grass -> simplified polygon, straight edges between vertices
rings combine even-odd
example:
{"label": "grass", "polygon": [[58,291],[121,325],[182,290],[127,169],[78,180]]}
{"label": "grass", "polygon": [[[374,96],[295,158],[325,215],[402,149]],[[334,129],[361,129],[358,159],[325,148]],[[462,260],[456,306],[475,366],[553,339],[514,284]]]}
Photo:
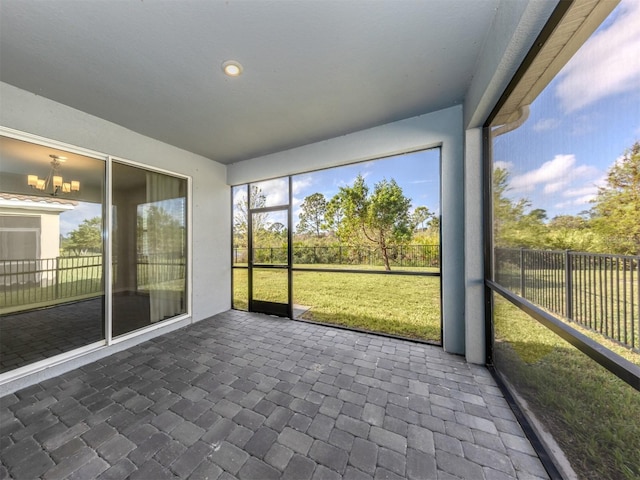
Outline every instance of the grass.
{"label": "grass", "polygon": [[[440,287],[440,277],[431,277],[324,272],[304,272],[296,271],[293,278],[293,294],[294,304],[310,307],[300,318],[423,340],[441,342]],[[261,300],[282,301],[282,283],[274,274],[272,270],[255,270],[254,285],[260,285]],[[234,268],[234,308],[246,310],[248,297],[247,282],[247,270]]]}
{"label": "grass", "polygon": [[[634,389],[508,302],[496,296],[494,361],[496,366],[526,401],[536,416],[547,428],[564,451],[580,479],[640,479],[640,393]],[[640,355],[613,344],[606,345],[640,366]]]}
{"label": "grass", "polygon": [[[600,272],[574,269],[572,279],[572,320],[600,333],[604,337],[612,338],[640,350],[640,279],[638,275],[616,270],[604,270]],[[567,314],[566,309],[564,269],[528,269],[526,273],[526,281],[524,297],[552,313],[563,317]],[[521,295],[520,286],[520,271],[516,268],[503,265],[497,271],[499,283]]]}

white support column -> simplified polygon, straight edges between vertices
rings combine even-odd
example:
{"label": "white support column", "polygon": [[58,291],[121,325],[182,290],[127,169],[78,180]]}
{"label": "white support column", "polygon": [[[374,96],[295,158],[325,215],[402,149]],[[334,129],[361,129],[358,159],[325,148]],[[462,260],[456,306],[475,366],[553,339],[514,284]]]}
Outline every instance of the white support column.
{"label": "white support column", "polygon": [[466,194],[464,190],[464,135],[461,126],[457,135],[453,134],[442,143],[441,206],[442,221],[441,229],[442,318],[443,326],[443,348],[450,353],[465,355],[465,340],[465,220],[464,215]]}
{"label": "white support column", "polygon": [[466,360],[472,363],[484,364],[486,360],[484,298],[483,223],[483,145],[481,128],[476,128],[465,131],[465,177],[464,181],[465,203],[465,254],[465,314]]}

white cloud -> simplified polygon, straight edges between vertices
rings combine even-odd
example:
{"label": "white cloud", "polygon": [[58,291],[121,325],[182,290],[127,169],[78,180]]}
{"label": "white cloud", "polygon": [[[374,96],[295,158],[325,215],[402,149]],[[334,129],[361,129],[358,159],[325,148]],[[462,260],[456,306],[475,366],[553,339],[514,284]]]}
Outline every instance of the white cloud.
{"label": "white cloud", "polygon": [[575,197],[593,197],[597,194],[598,188],[596,184],[586,185],[582,187],[569,189],[563,192],[563,196],[568,198]]}
{"label": "white cloud", "polygon": [[545,194],[549,194],[557,192],[561,190],[566,184],[563,180],[559,182],[554,182],[546,184],[543,190],[544,195]]}
{"label": "white cloud", "polygon": [[556,90],[556,94],[566,112],[577,111],[611,95],[640,90],[640,30],[640,2],[636,0],[624,0],[619,7],[620,11],[618,17],[604,29],[595,33],[582,47],[563,69],[559,76],[560,81]]}
{"label": "white cloud", "polygon": [[[567,193],[579,190],[567,188],[574,182],[581,179],[592,179],[600,174],[599,170],[594,167],[586,165],[576,165],[576,159],[574,154],[557,155],[551,160],[544,163],[538,168],[513,177],[510,184],[513,193],[520,194],[534,192],[538,186],[542,186],[542,195],[553,195],[562,192],[562,197],[568,197]],[[595,194],[595,190],[584,191],[580,188],[580,192],[571,196]],[[589,188],[597,188],[594,186]]]}
{"label": "white cloud", "polygon": [[579,206],[581,205],[588,206],[591,202],[597,195],[597,186],[594,184],[590,185],[587,185],[580,188],[569,189],[563,192],[563,197],[571,199],[566,202],[569,206]]}
{"label": "white cloud", "polygon": [[262,193],[266,198],[266,206],[286,205],[289,201],[288,196],[288,178],[279,178],[277,179],[260,182],[254,184],[262,191]]}
{"label": "white cloud", "polygon": [[588,208],[590,204],[592,199],[595,198],[595,195],[586,195],[568,200],[564,202],[555,203],[554,207],[559,210],[568,208],[573,207],[580,206]]}
{"label": "white cloud", "polygon": [[545,131],[552,130],[560,126],[561,123],[560,120],[553,118],[548,118],[546,119],[542,119],[537,122],[532,126],[533,130],[537,132],[541,132]]}
{"label": "white cloud", "polygon": [[500,168],[509,171],[511,171],[514,166],[513,162],[503,161],[494,161],[493,164],[494,169]]}
{"label": "white cloud", "polygon": [[296,176],[292,183],[292,189],[294,195],[298,194],[303,190],[313,185],[315,180],[311,174],[307,174],[305,175],[300,175]]}
{"label": "white cloud", "polygon": [[559,183],[564,184],[568,183],[568,177],[576,162],[575,155],[570,154],[568,155],[556,155],[553,159],[542,164],[539,168],[514,177],[510,183],[512,188],[516,190],[520,190],[527,189],[538,184],[550,184]]}
{"label": "white cloud", "polygon": [[593,195],[585,195],[574,199],[574,205],[584,205],[588,204],[594,199],[596,195],[592,194]]}

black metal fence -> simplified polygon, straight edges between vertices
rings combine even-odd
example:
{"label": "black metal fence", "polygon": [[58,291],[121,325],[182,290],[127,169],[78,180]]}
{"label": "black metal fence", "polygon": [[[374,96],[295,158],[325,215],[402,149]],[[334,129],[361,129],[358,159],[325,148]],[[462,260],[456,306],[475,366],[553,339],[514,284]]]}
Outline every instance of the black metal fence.
{"label": "black metal fence", "polygon": [[0,307],[7,307],[48,302],[60,299],[77,297],[102,291],[102,255],[94,256],[62,257],[42,259],[0,260]]}
{"label": "black metal fence", "polygon": [[[79,298],[90,295],[96,295],[104,293],[103,278],[103,260],[101,254],[92,256],[60,257],[44,259],[0,260],[0,309],[9,309],[19,307],[58,302],[60,300]],[[154,255],[138,255],[136,269],[138,288],[157,287],[161,284],[178,280],[182,281],[186,278],[185,257],[181,254],[158,254]],[[117,261],[113,261],[114,280],[117,274]]]}
{"label": "black metal fence", "polygon": [[495,281],[514,292],[549,311],[601,334],[635,350],[640,350],[640,256],[632,256],[563,251],[554,251],[496,248],[495,253]]}
{"label": "black metal fence", "polygon": [[[293,246],[293,264],[309,264],[314,265],[318,264],[333,265],[359,265],[380,266],[385,264],[380,249],[360,246]],[[396,267],[440,267],[440,258],[439,245],[406,245],[394,247],[388,250],[390,263]],[[254,263],[278,264],[287,263],[287,247],[261,247],[254,249]],[[248,248],[234,247],[233,252],[233,264],[248,263]]]}
{"label": "black metal fence", "polygon": [[138,287],[151,285],[156,287],[167,282],[182,281],[186,280],[186,260],[183,254],[155,254],[151,255],[139,255],[137,259],[137,281]]}

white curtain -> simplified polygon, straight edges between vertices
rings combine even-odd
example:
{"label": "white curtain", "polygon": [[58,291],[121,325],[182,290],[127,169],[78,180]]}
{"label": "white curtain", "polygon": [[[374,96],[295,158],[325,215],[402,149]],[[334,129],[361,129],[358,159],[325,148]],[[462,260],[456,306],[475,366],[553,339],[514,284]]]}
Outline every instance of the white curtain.
{"label": "white curtain", "polygon": [[[166,175],[147,171],[147,203],[143,220],[143,226],[146,230],[145,240],[147,244],[143,246],[148,256],[148,281],[150,301],[150,319],[152,323],[160,321],[184,312],[184,282],[182,287],[177,287],[175,272],[185,271],[169,264],[180,261],[184,262],[184,258],[180,258],[180,252],[170,251],[168,247],[172,243],[164,241],[169,232],[164,232],[162,224],[159,220],[158,212],[171,214],[171,205],[178,201],[182,196],[180,187],[183,180]],[[180,221],[184,226],[184,217]],[[154,226],[153,222],[159,222]]]}

